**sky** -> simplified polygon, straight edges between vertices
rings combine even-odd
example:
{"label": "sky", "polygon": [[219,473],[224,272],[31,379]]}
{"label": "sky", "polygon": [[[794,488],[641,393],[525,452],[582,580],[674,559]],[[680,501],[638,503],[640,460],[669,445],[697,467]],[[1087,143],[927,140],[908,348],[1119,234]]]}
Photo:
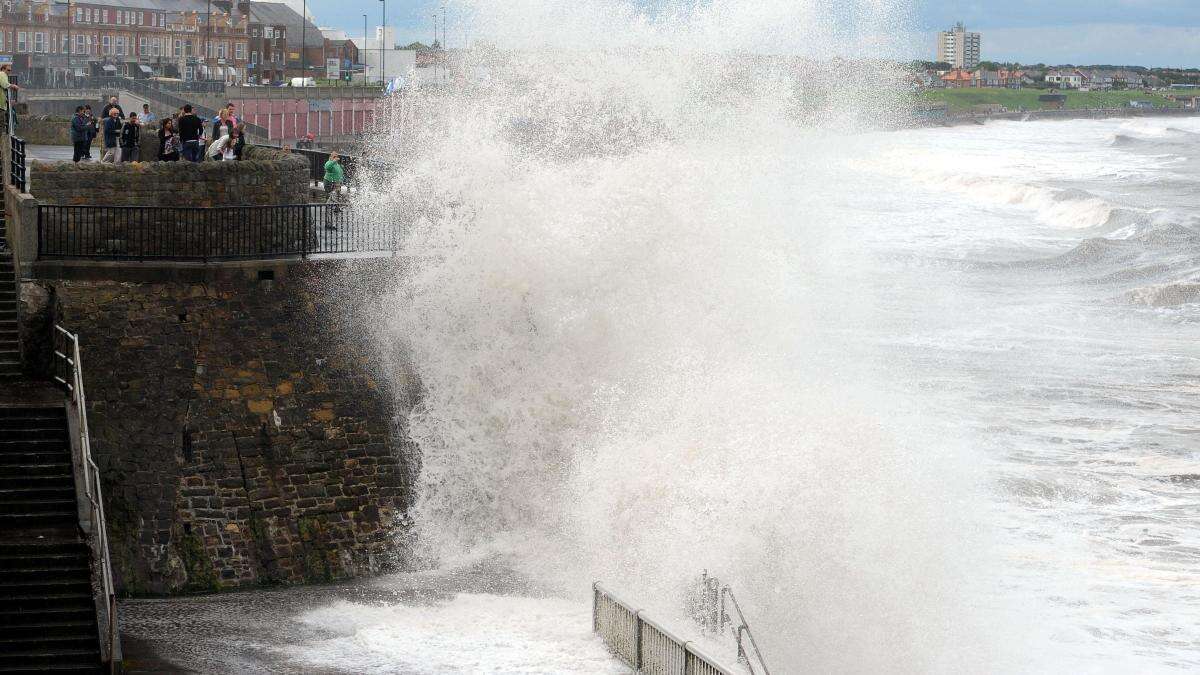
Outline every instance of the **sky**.
{"label": "sky", "polygon": [[[899,3],[908,2],[912,10],[915,34],[907,43],[911,45],[910,58],[934,58],[934,34],[960,20],[983,35],[983,56],[986,60],[1057,64],[1109,64],[1179,67],[1200,67],[1200,0],[890,0]],[[307,0],[307,7],[319,25],[345,29],[353,36],[362,35],[364,12],[368,17],[371,32],[380,22],[384,3],[379,0]],[[431,41],[433,32],[431,10],[438,0],[386,0],[388,24],[396,30],[398,42]],[[305,0],[287,0],[298,9]],[[450,44],[455,47],[455,36],[451,31]],[[807,0],[834,3],[839,0]],[[544,0],[549,3],[571,0]]]}

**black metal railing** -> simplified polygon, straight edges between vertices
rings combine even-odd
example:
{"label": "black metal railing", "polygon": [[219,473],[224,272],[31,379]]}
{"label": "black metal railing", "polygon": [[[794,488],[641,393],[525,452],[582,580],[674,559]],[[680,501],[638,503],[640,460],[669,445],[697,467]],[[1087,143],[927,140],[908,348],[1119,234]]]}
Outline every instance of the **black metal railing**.
{"label": "black metal railing", "polygon": [[26,145],[24,140],[16,136],[10,135],[11,161],[10,169],[11,173],[11,183],[18,191],[23,193],[27,191]]}
{"label": "black metal railing", "polygon": [[38,205],[38,258],[43,259],[86,259],[210,261],[288,257],[305,257],[315,254],[393,252],[400,246],[400,229],[398,223],[384,223],[352,207],[332,204],[215,207],[70,206],[60,205]]}

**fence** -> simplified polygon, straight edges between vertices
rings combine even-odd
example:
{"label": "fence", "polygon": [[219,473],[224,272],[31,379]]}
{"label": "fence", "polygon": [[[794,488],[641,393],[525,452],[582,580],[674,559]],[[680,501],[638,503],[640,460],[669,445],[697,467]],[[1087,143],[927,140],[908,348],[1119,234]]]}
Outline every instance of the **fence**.
{"label": "fence", "polygon": [[38,205],[38,258],[43,259],[84,259],[210,261],[271,258],[333,253],[393,252],[399,248],[399,227],[394,223],[383,223],[351,207],[332,204],[194,208],[190,207],[92,206]]}
{"label": "fence", "polygon": [[21,193],[27,192],[26,148],[24,140],[14,135],[10,135],[11,161],[10,169],[11,175],[10,183]]}
{"label": "fence", "polygon": [[98,619],[104,658],[108,665],[107,672],[118,672],[121,656],[116,601],[99,470],[91,454],[86,398],[83,379],[78,336],[55,324],[54,331],[54,379],[66,389],[69,395],[70,405],[68,410],[79,438],[72,440],[72,457],[77,476],[82,475],[82,492],[87,501],[89,543],[96,563],[93,569],[93,579],[97,581],[104,600],[104,604],[98,607]]}
{"label": "fence", "polygon": [[593,584],[593,629],[621,661],[640,672],[655,675],[741,675],[741,671],[729,669],[704,653],[692,643],[676,636],[663,626],[644,616],[643,612],[622,601],[598,584]]}

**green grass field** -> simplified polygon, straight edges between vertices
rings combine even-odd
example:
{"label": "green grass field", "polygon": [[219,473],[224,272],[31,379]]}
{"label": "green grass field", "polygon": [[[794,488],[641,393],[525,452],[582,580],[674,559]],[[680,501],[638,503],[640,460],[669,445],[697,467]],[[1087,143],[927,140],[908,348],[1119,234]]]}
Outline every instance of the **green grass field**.
{"label": "green grass field", "polygon": [[[1044,106],[1038,100],[1039,95],[1050,92],[1044,90],[1028,89],[1017,90],[993,88],[971,88],[922,91],[920,101],[927,102],[946,103],[951,113],[968,111],[973,105],[1000,104],[1011,110],[1041,110]],[[1177,107],[1181,106],[1157,94],[1148,94],[1138,91],[1081,92],[1068,91],[1066,105],[1070,109],[1125,108],[1131,100],[1153,101],[1156,106]]]}

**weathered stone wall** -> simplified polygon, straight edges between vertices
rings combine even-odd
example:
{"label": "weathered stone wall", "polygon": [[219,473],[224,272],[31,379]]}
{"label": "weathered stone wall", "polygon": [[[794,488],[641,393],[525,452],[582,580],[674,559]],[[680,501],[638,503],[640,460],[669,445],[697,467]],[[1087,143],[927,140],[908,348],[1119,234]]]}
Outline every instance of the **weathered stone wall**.
{"label": "weathered stone wall", "polygon": [[17,135],[30,145],[71,145],[70,134],[71,117],[57,116],[39,116],[35,117],[22,117],[18,119],[18,126]]}
{"label": "weathered stone wall", "polygon": [[[32,162],[30,170],[30,192],[43,204],[71,205],[199,207],[308,203],[309,163],[301,157],[265,148],[247,147],[244,161],[160,162],[143,164],[61,163]],[[100,149],[98,141],[93,148],[93,155]]]}
{"label": "weathered stone wall", "polygon": [[297,583],[345,578],[397,565],[396,537],[402,533],[412,478],[403,426],[414,382],[402,371],[384,366],[377,345],[357,318],[375,315],[395,273],[390,263],[369,261],[329,261],[279,268],[276,280],[260,280],[256,269],[248,268],[223,280],[204,284],[49,281],[59,323],[80,333],[94,455],[101,467],[114,564],[121,591],[134,595],[216,590],[269,583]]}

